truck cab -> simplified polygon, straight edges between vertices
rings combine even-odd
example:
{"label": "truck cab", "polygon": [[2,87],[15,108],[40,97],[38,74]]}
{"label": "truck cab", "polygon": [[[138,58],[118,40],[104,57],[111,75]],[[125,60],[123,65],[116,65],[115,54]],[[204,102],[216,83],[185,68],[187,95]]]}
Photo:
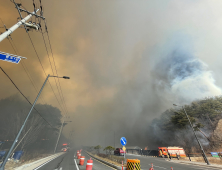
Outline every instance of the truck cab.
{"label": "truck cab", "polygon": [[123,150],[121,149],[123,148],[116,148],[115,152],[114,150],[114,155],[120,155],[118,156],[122,155],[123,157],[124,153],[127,153]]}
{"label": "truck cab", "polygon": [[160,157],[164,157],[162,158],[167,157],[168,152],[167,147],[158,147],[159,158]]}

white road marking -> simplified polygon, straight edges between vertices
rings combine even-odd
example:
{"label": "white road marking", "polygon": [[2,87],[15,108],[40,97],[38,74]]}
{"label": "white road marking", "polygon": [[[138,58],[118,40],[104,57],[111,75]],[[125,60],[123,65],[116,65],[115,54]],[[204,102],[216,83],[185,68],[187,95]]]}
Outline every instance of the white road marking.
{"label": "white road marking", "polygon": [[59,169],[62,170],[62,167]]}
{"label": "white road marking", "polygon": [[79,168],[76,162],[76,159],[74,159],[74,160],[77,170],[79,170]]}
{"label": "white road marking", "polygon": [[[159,167],[157,168],[167,169],[167,168],[154,165],[152,166],[155,167]],[[150,166],[152,165],[150,164],[149,164]]]}

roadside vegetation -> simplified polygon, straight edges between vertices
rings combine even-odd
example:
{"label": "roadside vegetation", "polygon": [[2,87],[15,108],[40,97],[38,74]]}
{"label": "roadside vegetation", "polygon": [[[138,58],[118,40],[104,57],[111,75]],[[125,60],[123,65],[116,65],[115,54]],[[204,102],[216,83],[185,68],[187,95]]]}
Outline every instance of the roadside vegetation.
{"label": "roadside vegetation", "polygon": [[[213,151],[222,152],[222,134],[222,117],[222,97],[213,97],[209,98],[206,98],[202,100],[197,100],[188,105],[183,106],[185,109],[202,144],[203,144],[204,148],[207,152]],[[154,119],[150,128],[149,133],[152,133],[152,137],[150,140],[150,144],[158,146],[181,146],[185,149],[186,153],[192,153],[199,152],[200,154],[199,148],[195,139],[192,131],[189,125],[188,119],[186,117],[184,109],[181,107],[174,107],[164,112],[159,119]]]}
{"label": "roadside vegetation", "polygon": [[[53,153],[54,148],[55,146],[55,142],[58,136],[59,129],[61,126],[61,113],[59,109],[50,105],[45,104],[45,105],[40,104],[36,104],[35,108],[40,112],[33,110],[26,124],[14,149],[14,151],[23,151],[24,153],[21,159],[22,162],[27,161]],[[0,151],[8,151],[12,144],[18,132],[24,121],[24,120],[30,109],[30,104],[16,95],[0,100],[1,113],[0,126],[0,141],[3,142],[0,146]],[[39,113],[42,115],[40,117]]]}
{"label": "roadside vegetation", "polygon": [[[88,149],[87,149],[93,156],[108,162],[114,164],[118,166],[122,166],[122,161],[125,162],[123,156],[115,156],[113,153],[113,151],[116,149],[112,146],[108,146],[104,148],[103,149],[103,151],[106,151],[106,155],[105,153],[100,153],[100,149],[102,149],[102,148],[99,144],[98,146],[93,147],[92,145],[92,147],[88,147]],[[126,166],[126,164],[123,165]]]}

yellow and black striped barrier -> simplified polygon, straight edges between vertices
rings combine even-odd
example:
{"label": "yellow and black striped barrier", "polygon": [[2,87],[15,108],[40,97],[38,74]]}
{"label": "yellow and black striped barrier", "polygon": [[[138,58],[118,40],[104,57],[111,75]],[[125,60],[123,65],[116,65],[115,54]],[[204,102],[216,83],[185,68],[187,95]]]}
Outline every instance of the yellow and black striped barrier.
{"label": "yellow and black striped barrier", "polygon": [[136,159],[127,159],[127,170],[141,170],[140,167],[140,160]]}

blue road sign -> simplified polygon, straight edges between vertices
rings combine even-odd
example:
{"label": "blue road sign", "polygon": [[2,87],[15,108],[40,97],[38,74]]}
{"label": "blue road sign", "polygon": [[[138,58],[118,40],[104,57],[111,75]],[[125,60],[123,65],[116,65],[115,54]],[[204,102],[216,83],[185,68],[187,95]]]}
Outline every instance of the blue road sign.
{"label": "blue road sign", "polygon": [[20,62],[21,58],[20,56],[15,55],[2,52],[0,52],[0,60],[1,60],[14,63],[18,64]]}
{"label": "blue road sign", "polygon": [[122,146],[125,146],[127,143],[127,141],[125,137],[121,137],[120,142]]}

